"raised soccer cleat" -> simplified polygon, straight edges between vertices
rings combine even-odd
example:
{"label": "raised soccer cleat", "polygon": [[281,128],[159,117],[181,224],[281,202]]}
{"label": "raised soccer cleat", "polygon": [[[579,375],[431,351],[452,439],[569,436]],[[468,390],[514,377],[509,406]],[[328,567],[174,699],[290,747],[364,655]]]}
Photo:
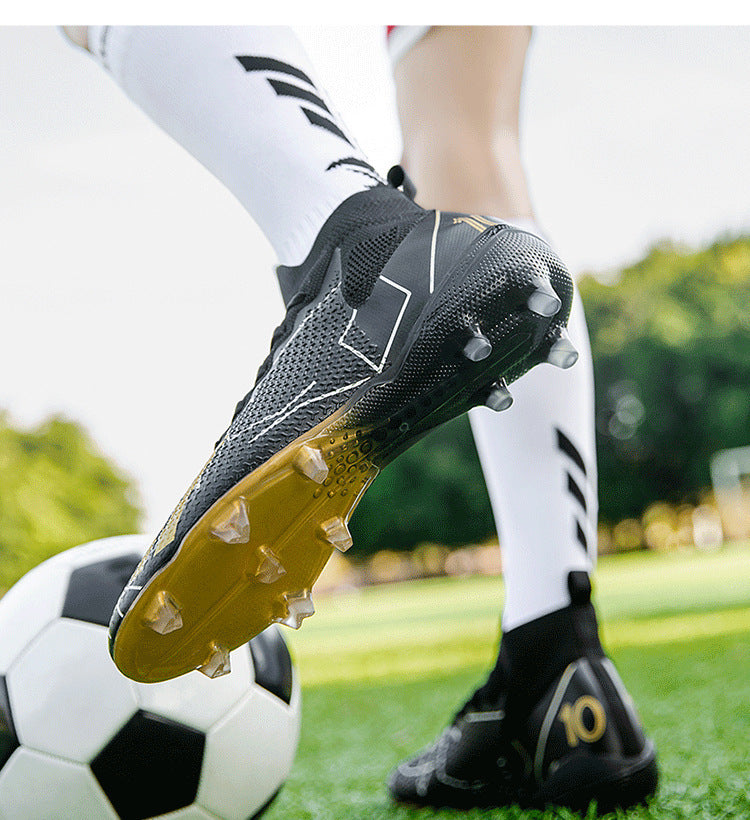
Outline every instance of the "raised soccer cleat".
{"label": "raised soccer cleat", "polygon": [[[596,620],[591,607],[581,603],[514,630],[515,646],[509,651],[505,635],[501,647],[500,671],[496,668],[485,685],[478,689],[436,741],[413,758],[400,764],[390,775],[389,788],[393,799],[410,804],[464,809],[519,804],[526,807],[561,806],[584,812],[594,799],[600,812],[629,807],[645,801],[657,789],[658,771],[654,745],[645,735],[631,699],[611,661],[604,654],[597,636]],[[520,653],[526,655],[526,662],[519,665],[509,658]]]}
{"label": "raised soccer cleat", "polygon": [[[570,309],[573,283],[561,262],[539,237],[485,217],[424,210],[394,188],[380,185],[348,198],[324,224],[306,261],[297,267],[277,270],[288,309],[252,390],[239,404],[228,430],[148,551],[119,600],[110,625],[110,649],[119,669],[134,680],[153,682],[172,678],[200,667],[213,669],[217,649],[231,651],[275,621],[296,627],[314,611],[308,594],[333,550],[347,550],[352,542],[346,525],[360,497],[381,468],[430,429],[482,403],[501,411],[511,403],[506,384],[541,362],[567,365],[571,352],[557,353]],[[179,602],[180,623],[164,608],[163,601]]]}

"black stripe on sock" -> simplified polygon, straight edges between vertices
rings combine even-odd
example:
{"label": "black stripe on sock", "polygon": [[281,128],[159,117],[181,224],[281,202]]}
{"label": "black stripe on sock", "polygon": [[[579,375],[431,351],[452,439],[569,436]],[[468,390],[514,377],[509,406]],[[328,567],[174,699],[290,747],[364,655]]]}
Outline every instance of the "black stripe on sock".
{"label": "black stripe on sock", "polygon": [[354,157],[346,157],[331,163],[325,170],[329,171],[341,166],[355,166],[363,168],[375,173],[377,173],[372,165],[364,160]]}
{"label": "black stripe on sock", "polygon": [[236,55],[236,58],[247,72],[258,71],[273,71],[290,75],[295,77],[307,83],[314,88],[315,86],[311,79],[301,70],[283,62],[272,58],[242,55]]}
{"label": "black stripe on sock", "polygon": [[331,113],[329,108],[323,100],[315,94],[307,90],[286,82],[269,78],[268,81],[278,96],[285,96],[300,99],[310,103],[316,105],[325,111]]}
{"label": "black stripe on sock", "polygon": [[568,437],[559,429],[555,428],[556,429],[558,448],[570,458],[580,468],[584,475],[586,475],[586,468],[582,457],[579,452]]}
{"label": "black stripe on sock", "polygon": [[567,481],[568,490],[573,497],[579,502],[584,512],[587,512],[587,506],[585,497],[582,491],[572,476],[568,471],[567,475],[568,483]]}
{"label": "black stripe on sock", "polygon": [[305,114],[309,122],[313,125],[322,128],[339,137],[351,145],[353,145],[343,132],[331,121],[315,112],[303,107],[302,110]]}
{"label": "black stripe on sock", "polygon": [[577,539],[588,555],[588,545],[587,541],[586,536],[578,520],[576,520],[576,535]]}

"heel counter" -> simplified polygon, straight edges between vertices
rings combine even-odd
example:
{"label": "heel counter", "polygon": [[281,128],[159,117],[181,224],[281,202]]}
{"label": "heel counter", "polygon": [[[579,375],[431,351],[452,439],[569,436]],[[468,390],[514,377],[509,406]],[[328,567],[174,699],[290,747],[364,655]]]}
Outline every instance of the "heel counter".
{"label": "heel counter", "polygon": [[533,743],[534,778],[539,783],[562,766],[569,758],[601,755],[620,756],[628,754],[619,728],[623,718],[612,705],[609,694],[601,685],[592,664],[599,662],[582,658],[569,664],[556,683],[548,691],[532,712],[527,723],[528,737]]}

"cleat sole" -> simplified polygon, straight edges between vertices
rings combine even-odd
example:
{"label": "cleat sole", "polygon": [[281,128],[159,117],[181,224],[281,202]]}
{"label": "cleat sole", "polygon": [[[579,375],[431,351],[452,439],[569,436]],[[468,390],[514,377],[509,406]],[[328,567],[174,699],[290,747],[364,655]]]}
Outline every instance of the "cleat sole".
{"label": "cleat sole", "polygon": [[[156,576],[161,591],[167,589],[172,600],[191,601],[189,610],[183,609],[179,638],[171,633],[158,634],[141,613],[151,610],[150,597],[141,593],[120,626],[114,649],[114,661],[127,676],[146,683],[165,680],[199,667],[206,675],[206,636],[216,636],[217,645],[234,649],[274,622],[297,629],[314,611],[309,592],[335,549],[346,550],[352,543],[346,524],[361,495],[379,472],[371,457],[375,450],[372,440],[355,429],[328,430],[337,420],[333,417],[304,441],[289,445],[248,476],[215,503],[184,539],[180,549],[181,560],[168,563]],[[229,551],[217,541],[209,522],[231,518],[239,499],[249,499],[249,542]],[[318,449],[331,472],[322,488],[296,469],[301,448]],[[342,464],[346,466],[334,482],[334,470]],[[134,647],[136,652],[122,652],[122,646]],[[203,567],[197,574],[193,567]]]}

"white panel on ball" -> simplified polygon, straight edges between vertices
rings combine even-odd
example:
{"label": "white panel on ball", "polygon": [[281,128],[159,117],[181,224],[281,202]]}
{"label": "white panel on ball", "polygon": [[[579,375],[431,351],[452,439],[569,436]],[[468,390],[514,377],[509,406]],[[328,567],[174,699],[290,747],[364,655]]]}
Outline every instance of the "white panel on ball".
{"label": "white panel on ball", "polygon": [[[286,707],[280,710],[278,698],[255,688],[240,703],[207,733],[204,757],[204,767],[196,802],[210,811],[227,820],[244,820],[255,813],[267,799],[258,800],[258,795],[270,795],[286,781],[291,770],[297,746],[297,732],[293,730],[293,724],[297,724],[299,714]],[[229,758],[233,761],[231,766],[226,765]]]}
{"label": "white panel on ball", "polygon": [[248,651],[244,646],[230,654],[231,664],[231,674],[212,679],[196,671],[172,680],[153,684],[137,684],[136,697],[141,708],[168,717],[205,732],[245,695],[254,678]]}
{"label": "white panel on ball", "polygon": [[[60,614],[67,586],[68,574],[62,567],[68,567],[67,557],[63,555],[47,561],[36,567],[20,579],[2,598],[3,604],[0,610],[0,634],[2,638],[0,645],[0,674],[5,674],[13,660],[40,631]],[[33,605],[29,605],[29,596],[33,596]]]}
{"label": "white panel on ball", "polygon": [[110,558],[120,554],[126,554],[136,552],[145,552],[152,540],[151,536],[140,534],[114,536],[95,540],[78,546],[67,551],[68,559],[72,567],[82,566],[96,561]]}
{"label": "white panel on ball", "polygon": [[118,555],[124,555],[137,553],[144,554],[153,540],[151,536],[139,534],[109,537],[90,542],[67,551],[67,555],[71,568],[77,568],[97,561],[110,559]]}
{"label": "white panel on ball", "polygon": [[20,742],[24,745],[81,762],[88,762],[133,714],[137,707],[133,684],[116,669],[106,649],[106,630],[99,626],[61,618],[47,627],[9,669],[7,680],[10,701]]}
{"label": "white panel on ball", "polygon": [[34,750],[21,747],[17,749],[0,772],[0,819],[5,820],[90,820],[117,820],[116,814],[87,766],[59,759]]}

